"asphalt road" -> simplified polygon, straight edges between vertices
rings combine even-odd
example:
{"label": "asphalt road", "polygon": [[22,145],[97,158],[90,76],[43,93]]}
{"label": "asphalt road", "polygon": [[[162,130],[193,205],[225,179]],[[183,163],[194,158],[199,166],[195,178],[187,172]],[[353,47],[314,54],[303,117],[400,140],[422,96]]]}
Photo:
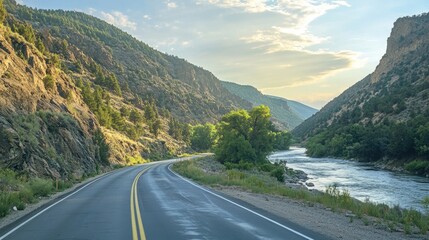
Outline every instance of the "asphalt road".
{"label": "asphalt road", "polygon": [[45,208],[12,225],[0,230],[0,239],[101,239],[105,240],[138,239],[172,240],[191,239],[326,239],[307,229],[235,199],[229,198],[188,181],[173,173],[168,167],[171,161],[165,162],[122,169],[102,177],[65,197],[52,203]]}

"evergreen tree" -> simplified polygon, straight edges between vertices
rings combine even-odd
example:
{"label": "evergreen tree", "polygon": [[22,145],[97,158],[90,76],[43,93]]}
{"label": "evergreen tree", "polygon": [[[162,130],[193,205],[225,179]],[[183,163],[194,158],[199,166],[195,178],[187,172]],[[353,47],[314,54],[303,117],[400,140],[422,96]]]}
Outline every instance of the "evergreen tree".
{"label": "evergreen tree", "polygon": [[3,4],[3,0],[0,0],[0,23],[1,25],[4,21],[6,17],[7,13],[5,8]]}
{"label": "evergreen tree", "polygon": [[108,159],[110,155],[110,149],[108,144],[106,143],[105,138],[103,134],[100,130],[97,130],[94,135],[93,138],[93,140],[96,146],[98,146],[97,153],[99,154],[97,154],[101,162],[105,164],[109,164],[109,160]]}
{"label": "evergreen tree", "polygon": [[82,90],[83,99],[86,104],[87,104],[90,109],[94,111],[97,107],[97,105],[94,99],[94,97],[91,90],[90,83],[88,82],[86,82],[83,87]]}
{"label": "evergreen tree", "polygon": [[135,109],[132,109],[130,113],[129,120],[135,124],[140,123],[143,121],[143,117],[140,113],[140,112]]}
{"label": "evergreen tree", "polygon": [[160,119],[156,119],[155,121],[150,124],[150,132],[156,136],[154,137],[158,137],[160,131],[162,126],[162,123]]}
{"label": "evergreen tree", "polygon": [[120,112],[122,117],[127,118],[131,117],[130,116],[130,111],[127,107],[123,106],[122,108],[121,106]]}

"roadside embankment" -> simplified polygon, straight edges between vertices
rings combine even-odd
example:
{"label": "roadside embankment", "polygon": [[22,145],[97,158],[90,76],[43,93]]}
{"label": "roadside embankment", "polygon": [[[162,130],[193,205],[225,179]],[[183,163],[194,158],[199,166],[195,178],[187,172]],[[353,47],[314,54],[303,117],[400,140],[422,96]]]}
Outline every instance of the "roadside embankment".
{"label": "roadside embankment", "polygon": [[[428,216],[416,211],[397,208],[390,208],[386,205],[367,202],[361,202],[351,197],[347,191],[340,191],[334,186],[327,188],[325,192],[311,191],[303,187],[295,187],[291,183],[279,182],[278,178],[258,167],[243,169],[229,169],[216,161],[211,157],[177,163],[173,166],[173,170],[186,177],[236,198],[243,200],[260,208],[271,212],[298,224],[303,225],[335,239],[429,239],[427,231],[429,221]],[[284,179],[296,179],[291,175],[301,174],[287,168]]]}

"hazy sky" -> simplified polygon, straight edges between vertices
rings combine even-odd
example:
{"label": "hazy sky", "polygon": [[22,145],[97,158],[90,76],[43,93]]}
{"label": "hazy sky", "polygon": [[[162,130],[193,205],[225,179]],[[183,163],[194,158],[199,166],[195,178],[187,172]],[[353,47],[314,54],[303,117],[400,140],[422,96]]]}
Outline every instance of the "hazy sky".
{"label": "hazy sky", "polygon": [[373,71],[386,49],[386,41],[395,20],[399,17],[418,14],[429,11],[429,0],[246,0],[123,0],[119,1],[107,0],[21,0],[17,2],[33,7],[82,11],[100,18],[124,30],[158,50],[183,58],[214,73],[219,79],[254,86],[266,94],[274,95],[300,101],[314,107],[320,108],[347,88]]}

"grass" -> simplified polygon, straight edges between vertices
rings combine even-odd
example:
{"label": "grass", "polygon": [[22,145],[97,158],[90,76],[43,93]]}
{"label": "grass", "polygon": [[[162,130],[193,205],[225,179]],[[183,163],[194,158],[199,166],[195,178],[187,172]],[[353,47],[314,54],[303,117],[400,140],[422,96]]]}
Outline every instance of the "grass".
{"label": "grass", "polygon": [[36,178],[30,179],[24,175],[20,175],[9,169],[0,169],[0,218],[4,217],[12,211],[15,206],[19,210],[24,210],[27,205],[36,202],[42,197],[46,197],[56,192],[59,192],[71,187],[76,181],[59,180],[57,181],[52,179]]}
{"label": "grass", "polygon": [[[383,220],[393,226],[402,226],[405,233],[410,234],[413,228],[418,228],[421,234],[427,234],[429,223],[429,216],[413,209],[403,209],[398,206],[390,207],[385,204],[378,204],[370,202],[369,200],[362,202],[352,198],[347,190],[340,191],[336,186],[329,186],[325,192],[312,192],[305,190],[288,188],[285,184],[279,182],[276,178],[266,174],[261,170],[240,170],[227,167],[215,172],[210,171],[206,171],[202,169],[201,159],[193,159],[195,160],[183,161],[173,164],[173,170],[184,176],[202,184],[210,186],[235,186],[254,193],[278,195],[307,202],[310,204],[318,203],[325,207],[339,212],[348,211],[354,214],[358,219],[362,219],[365,225],[369,225],[368,216]],[[205,157],[206,160],[215,161],[212,157]]]}

